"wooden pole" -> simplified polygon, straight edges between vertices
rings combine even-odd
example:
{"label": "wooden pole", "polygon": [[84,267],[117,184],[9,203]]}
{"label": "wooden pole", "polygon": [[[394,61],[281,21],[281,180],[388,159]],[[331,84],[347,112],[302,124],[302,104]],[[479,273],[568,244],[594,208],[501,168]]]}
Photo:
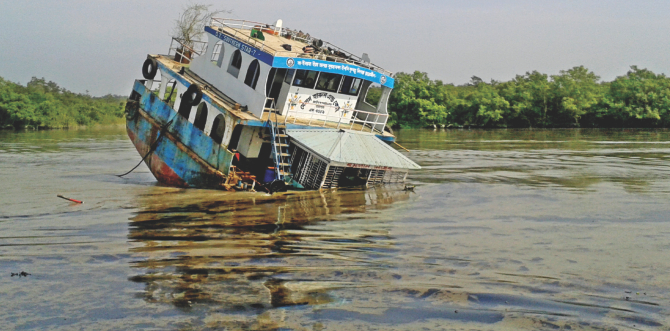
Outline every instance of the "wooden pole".
{"label": "wooden pole", "polygon": [[409,152],[411,151],[401,145],[394,141],[394,145],[395,144],[401,148],[408,152]]}

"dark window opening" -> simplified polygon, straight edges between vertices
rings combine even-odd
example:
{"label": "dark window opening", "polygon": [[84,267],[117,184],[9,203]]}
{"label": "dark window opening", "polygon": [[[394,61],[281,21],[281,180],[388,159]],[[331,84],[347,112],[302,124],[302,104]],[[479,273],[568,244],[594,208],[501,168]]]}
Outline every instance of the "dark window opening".
{"label": "dark window opening", "polygon": [[296,70],[294,69],[289,69],[287,72],[284,82],[290,85],[293,80],[294,75]]}
{"label": "dark window opening", "polygon": [[293,86],[297,86],[312,89],[315,85],[318,72],[314,71],[304,70],[296,70],[295,77],[293,81]]}
{"label": "dark window opening", "polygon": [[181,116],[188,120],[189,117],[192,109],[191,102],[188,97],[182,96],[179,107],[178,112]]}
{"label": "dark window opening", "polygon": [[270,93],[271,86],[275,78],[276,73],[277,69],[273,67],[274,68],[271,68],[269,73],[268,78],[266,82],[266,96],[269,96],[269,91]]}
{"label": "dark window opening", "polygon": [[231,136],[230,142],[228,146],[228,149],[232,151],[233,150],[237,149],[239,141],[242,131],[244,127],[243,125],[236,125],[234,129]]}
{"label": "dark window opening", "polygon": [[348,76],[345,76],[341,87],[339,93],[355,96],[359,93],[361,85],[363,81],[362,79]]}
{"label": "dark window opening", "polygon": [[[268,79],[268,84],[266,84],[266,96],[272,99],[272,101],[269,100],[268,103],[274,102],[275,106],[281,90],[282,84],[283,79],[284,81],[284,77],[288,71],[285,69],[277,69],[273,77],[272,72]],[[267,104],[266,107],[272,107],[272,104]]]}
{"label": "dark window opening", "polygon": [[237,78],[238,78],[240,69],[242,64],[242,58],[240,50],[236,50],[231,58],[231,60],[227,71],[232,75]]}
{"label": "dark window opening", "polygon": [[338,74],[335,74],[323,72],[319,76],[318,81],[316,85],[316,89],[325,91],[334,92],[338,90],[342,76]]}
{"label": "dark window opening", "polygon": [[375,107],[377,107],[381,98],[382,94],[382,86],[376,83],[372,83],[369,87],[366,93],[365,98],[365,102]]}
{"label": "dark window opening", "polygon": [[244,83],[249,86],[253,89],[255,89],[257,84],[260,73],[260,68],[258,60],[253,60],[249,66],[245,79]]}
{"label": "dark window opening", "polygon": [[194,126],[202,131],[204,131],[208,113],[208,108],[205,102],[201,102],[197,109],[196,116],[194,122]]}
{"label": "dark window opening", "polygon": [[339,177],[339,187],[350,187],[361,186],[366,185],[370,173],[370,169],[345,168]]}
{"label": "dark window opening", "polygon": [[225,120],[223,115],[219,113],[214,120],[212,125],[212,129],[210,133],[210,137],[218,144],[221,144],[224,135],[225,129]]}

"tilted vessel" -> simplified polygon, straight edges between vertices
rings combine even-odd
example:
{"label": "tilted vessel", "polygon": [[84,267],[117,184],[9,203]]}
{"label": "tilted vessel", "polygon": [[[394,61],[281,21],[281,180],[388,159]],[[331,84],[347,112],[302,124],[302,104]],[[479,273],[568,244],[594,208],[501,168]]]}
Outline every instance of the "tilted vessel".
{"label": "tilted vessel", "polygon": [[[149,54],[142,67],[143,79],[136,80],[126,106],[126,123],[128,135],[152,173],[159,182],[170,186],[257,190],[279,191],[287,188],[314,189],[404,182],[409,170],[421,168],[390,145],[396,138],[386,127],[388,118],[387,101],[394,84],[393,74],[371,63],[367,54],[358,56],[302,32],[284,28],[281,20],[271,24],[232,19],[213,18],[205,29],[207,41],[187,42],[174,37],[167,55]],[[371,91],[381,92],[376,106],[369,102]]]}

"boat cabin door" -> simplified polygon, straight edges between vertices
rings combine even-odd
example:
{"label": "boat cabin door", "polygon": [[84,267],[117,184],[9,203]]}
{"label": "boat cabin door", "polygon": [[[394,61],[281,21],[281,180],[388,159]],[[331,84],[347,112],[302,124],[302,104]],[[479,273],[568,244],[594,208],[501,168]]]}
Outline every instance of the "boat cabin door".
{"label": "boat cabin door", "polygon": [[266,86],[266,94],[267,98],[274,100],[274,105],[271,104],[272,100],[268,100],[265,107],[272,107],[281,108],[277,106],[284,103],[280,102],[279,98],[282,90],[283,82],[287,73],[287,69],[279,68],[271,68]]}

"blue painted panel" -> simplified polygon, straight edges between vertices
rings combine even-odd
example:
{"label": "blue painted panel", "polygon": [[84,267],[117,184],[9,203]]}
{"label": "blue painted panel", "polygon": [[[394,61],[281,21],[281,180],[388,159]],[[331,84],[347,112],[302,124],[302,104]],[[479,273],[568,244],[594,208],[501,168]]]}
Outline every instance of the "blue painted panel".
{"label": "blue painted panel", "polygon": [[299,69],[333,73],[359,78],[377,83],[390,88],[394,88],[394,80],[392,77],[355,65],[320,60],[297,58],[297,59],[286,57],[275,57],[272,66],[278,68]]}
{"label": "blue painted panel", "polygon": [[[142,95],[140,102],[141,107],[157,122],[162,126],[174,118],[169,130],[177,139],[212,166],[227,175],[234,155],[229,151],[215,142],[192,124],[182,117],[166,103],[159,99],[156,95],[149,92],[141,82],[135,81],[134,90]],[[183,179],[191,185],[198,186],[203,186],[203,180],[207,179],[206,173],[202,167],[185,153],[180,150],[170,140],[165,140],[157,146],[156,154]],[[151,140],[147,135],[151,133],[151,125],[147,123],[146,127],[142,126],[137,134],[145,143]]]}
{"label": "blue painted panel", "polygon": [[248,44],[231,37],[230,36],[219,31],[217,31],[208,26],[205,27],[205,31],[213,35],[224,42],[234,47],[271,66],[272,66],[273,62],[273,56],[263,51]]}

